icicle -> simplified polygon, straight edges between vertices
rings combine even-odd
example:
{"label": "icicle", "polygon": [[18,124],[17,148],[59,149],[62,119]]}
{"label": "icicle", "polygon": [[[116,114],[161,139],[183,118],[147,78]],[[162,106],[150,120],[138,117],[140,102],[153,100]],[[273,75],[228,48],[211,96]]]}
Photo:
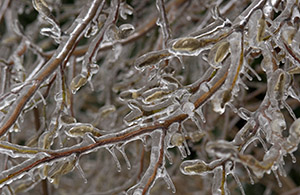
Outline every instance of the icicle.
{"label": "icicle", "polygon": [[146,150],[147,146],[147,137],[145,136],[141,137],[140,140],[141,140],[143,145]]}
{"label": "icicle", "polygon": [[249,90],[249,88],[243,81],[240,77],[238,77],[236,83],[237,83],[233,89],[232,90],[232,96],[238,97],[239,94],[238,93],[240,90],[240,86],[242,86],[245,90]]}
{"label": "icicle", "polygon": [[296,159],[296,158],[293,153],[289,153],[289,155],[290,155],[292,159],[292,163],[294,163],[295,164],[297,160]]}
{"label": "icicle", "polygon": [[285,163],[283,157],[282,158],[280,163],[278,163],[278,169],[279,175],[283,177],[287,177],[287,174],[283,166],[284,166]]}
{"label": "icicle", "polygon": [[46,105],[46,99],[45,101],[44,97],[38,89],[37,92],[37,93],[40,97],[43,103],[43,105]]}
{"label": "icicle", "polygon": [[94,85],[92,81],[91,82],[91,77],[89,77],[88,80],[89,85],[92,92],[94,91]]}
{"label": "icicle", "polygon": [[[34,99],[31,100],[34,108],[37,108],[38,106],[38,102]],[[56,96],[54,98],[56,101]],[[26,108],[28,108],[27,106]],[[56,95],[57,95],[57,94],[56,93]],[[30,108],[30,107],[29,106],[29,108]]]}
{"label": "icicle", "polygon": [[227,104],[236,115],[238,112],[238,110],[232,103],[228,102]]}
{"label": "icicle", "polygon": [[245,67],[249,70],[254,74],[258,81],[259,81],[263,80],[261,78],[255,70],[250,66],[246,63],[245,62]]}
{"label": "icicle", "polygon": [[115,153],[114,148],[115,147],[108,148],[110,147],[106,147],[106,148],[110,153],[112,155],[113,159],[115,162],[117,167],[117,171],[120,172],[121,172],[121,165]]}
{"label": "icicle", "polygon": [[294,112],[290,106],[285,102],[287,101],[284,101],[282,102],[285,108],[286,108],[293,119],[293,120],[297,120],[297,118]]}
{"label": "icicle", "polygon": [[244,70],[242,73],[243,73],[246,78],[250,81],[254,80],[253,79],[248,73],[248,72]]}
{"label": "icicle", "polygon": [[165,156],[166,156],[168,160],[170,165],[174,164],[173,163],[173,160],[171,155],[169,151],[167,149],[165,152]]}
{"label": "icicle", "polygon": [[257,135],[259,136],[256,136],[256,137],[260,142],[262,145],[265,152],[268,151],[268,148],[265,142],[261,137],[262,136]]}
{"label": "icicle", "polygon": [[180,150],[181,158],[182,159],[183,159],[187,157],[187,153],[184,146],[178,146],[179,152]]}
{"label": "icicle", "polygon": [[275,177],[278,183],[278,185],[281,189],[282,185],[282,184],[276,171],[277,170],[272,170]]}
{"label": "icicle", "polygon": [[212,194],[217,195],[221,195],[222,193],[221,188],[223,184],[224,186],[222,179],[223,181],[223,168],[220,166],[214,169],[214,174],[212,188]]}
{"label": "icicle", "polygon": [[33,183],[36,182],[35,175],[33,170],[29,170],[28,175]]}
{"label": "icicle", "polygon": [[186,67],[184,61],[183,63],[183,59],[182,56],[178,55],[174,56],[177,58],[180,63],[181,66],[184,71],[185,68]]}
{"label": "icicle", "polygon": [[118,150],[122,155],[126,163],[128,171],[129,170],[131,169],[131,164],[126,154],[125,149],[124,147],[126,146],[120,146],[122,147],[117,147]]}
{"label": "icicle", "polygon": [[235,164],[234,166],[230,160],[229,162],[227,162],[225,166],[226,172],[226,174],[231,174],[235,180],[238,185],[238,187],[239,187],[242,194],[242,195],[246,195],[241,182],[240,181],[240,180],[235,172],[236,172],[235,168]]}
{"label": "icicle", "polygon": [[163,168],[163,176],[162,176],[165,182],[167,183],[168,189],[171,189],[172,191],[173,194],[174,192],[175,194],[176,190],[175,186],[166,170],[166,168]]}
{"label": "icicle", "polygon": [[199,132],[202,132],[202,129],[199,121],[197,117],[193,116],[191,117],[190,117],[194,124],[196,125]]}
{"label": "icicle", "polygon": [[187,155],[190,155],[191,153],[188,145],[185,139],[184,138],[183,144],[185,149],[187,153]]}
{"label": "icicle", "polygon": [[243,164],[243,165],[247,172],[248,176],[250,180],[250,182],[253,186],[255,184],[254,180],[249,169],[246,165]]}
{"label": "icicle", "polygon": [[203,123],[206,123],[206,120],[202,111],[202,107],[201,106],[199,107],[195,110],[196,112],[200,117]]}
{"label": "icicle", "polygon": [[87,179],[84,172],[81,167],[79,163],[79,161],[77,161],[75,166],[76,166],[77,169],[79,173],[83,179],[85,184],[87,183]]}

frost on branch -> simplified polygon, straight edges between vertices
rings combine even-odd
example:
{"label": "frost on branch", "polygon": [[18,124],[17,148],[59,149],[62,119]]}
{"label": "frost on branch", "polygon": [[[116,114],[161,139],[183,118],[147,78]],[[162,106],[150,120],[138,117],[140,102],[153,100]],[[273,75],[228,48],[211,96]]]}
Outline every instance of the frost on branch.
{"label": "frost on branch", "polygon": [[2,0],[0,6],[0,158],[0,194],[117,194],[232,194],[237,191],[243,194],[294,194],[299,186],[299,162],[300,124],[299,113],[300,91],[299,87],[300,59],[300,13],[298,0],[220,0],[216,1],[162,0],[150,1],[142,0],[92,0],[82,1],[34,0],[30,1]]}

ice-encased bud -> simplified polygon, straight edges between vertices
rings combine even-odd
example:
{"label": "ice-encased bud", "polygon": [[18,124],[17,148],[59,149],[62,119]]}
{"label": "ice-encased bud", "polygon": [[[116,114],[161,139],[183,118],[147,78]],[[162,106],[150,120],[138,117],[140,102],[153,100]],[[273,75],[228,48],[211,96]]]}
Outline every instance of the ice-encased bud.
{"label": "ice-encased bud", "polygon": [[171,144],[178,147],[178,146],[182,146],[185,139],[183,135],[179,133],[175,133],[171,138]]}
{"label": "ice-encased bud", "polygon": [[194,132],[189,133],[189,137],[192,142],[199,142],[206,134],[203,132],[196,131]]}
{"label": "ice-encased bud", "polygon": [[262,12],[259,8],[259,10],[254,11],[249,20],[248,25],[248,36],[249,44],[252,46],[256,46],[258,41],[258,34],[261,38],[261,34],[265,31],[262,31],[263,29],[258,30],[259,26],[258,22],[261,18],[262,16]]}
{"label": "ice-encased bud", "polygon": [[145,98],[145,103],[151,103],[162,98],[167,94],[168,94],[168,93],[162,90],[158,90],[160,91],[157,91],[150,95]]}
{"label": "ice-encased bud", "polygon": [[80,74],[78,75],[72,79],[71,83],[70,84],[70,88],[73,94],[74,94],[83,86],[87,83],[87,79],[84,75]]}
{"label": "ice-encased bud", "polygon": [[135,99],[141,95],[135,90],[129,89],[131,90],[123,91],[121,92],[119,96],[119,98],[123,101],[129,100],[131,99]]}
{"label": "ice-encased bud", "polygon": [[114,24],[110,24],[108,28],[105,33],[104,40],[104,42],[113,42],[119,39],[118,36],[118,31],[119,31],[118,27]]}
{"label": "ice-encased bud", "polygon": [[273,133],[274,132],[281,134],[283,130],[287,129],[286,128],[286,124],[283,114],[280,112],[274,112],[273,120],[270,123]]}
{"label": "ice-encased bud", "polygon": [[297,120],[293,122],[291,126],[289,131],[290,135],[291,136],[292,136],[298,139],[299,141],[300,135],[300,118],[297,119]]}
{"label": "ice-encased bud", "polygon": [[104,106],[99,109],[99,113],[101,117],[105,117],[111,113],[116,111],[116,107],[113,105],[108,105]]}
{"label": "ice-encased bud", "polygon": [[135,29],[133,25],[129,24],[121,24],[123,25],[119,26],[119,30],[118,35],[119,39],[123,39],[126,38],[133,33]]}
{"label": "ice-encased bud", "polygon": [[208,55],[208,61],[210,65],[214,68],[220,68],[221,62],[226,58],[229,53],[230,43],[226,41],[222,41],[214,45],[210,51]]}
{"label": "ice-encased bud", "polygon": [[50,171],[53,172],[49,174],[47,178],[49,182],[55,184],[53,185],[58,186],[60,179],[61,176],[66,174],[74,170],[76,162],[76,160],[71,160],[67,162],[58,162],[60,163],[56,166],[57,168],[57,169]]}
{"label": "ice-encased bud", "polygon": [[185,102],[187,103],[184,103],[182,107],[182,111],[186,114],[189,114],[187,115],[192,116],[194,114],[195,106],[194,104],[190,102]]}
{"label": "ice-encased bud", "polygon": [[183,38],[178,40],[172,45],[172,49],[176,51],[186,51],[191,52],[196,50],[201,46],[201,42],[197,39],[192,37],[185,37],[187,38]]}
{"label": "ice-encased bud", "polygon": [[291,44],[297,32],[297,29],[295,27],[291,26],[287,26],[286,28],[286,25],[284,29],[281,33],[282,38],[283,38],[286,43]]}
{"label": "ice-encased bud", "polygon": [[131,108],[131,112],[128,113],[124,118],[125,119],[123,119],[126,124],[130,126],[131,125],[135,123],[138,123],[140,120],[143,114],[143,112],[138,106],[131,102],[127,104]]}
{"label": "ice-encased bud", "polygon": [[62,122],[66,124],[70,124],[78,122],[77,121],[75,118],[69,115],[64,115],[66,114],[63,115],[60,117],[61,121]]}
{"label": "ice-encased bud", "polygon": [[209,153],[214,155],[220,158],[228,158],[228,157],[236,155],[238,152],[237,148],[230,142],[223,140],[219,140],[217,141],[212,141],[207,143],[206,148],[207,153]]}
{"label": "ice-encased bud", "polygon": [[84,35],[85,38],[91,38],[89,37],[93,36],[98,32],[99,28],[99,24],[94,22],[92,22],[89,27],[86,31]]}
{"label": "ice-encased bud", "polygon": [[167,59],[172,55],[166,50],[160,50],[162,51],[157,51],[149,52],[145,54],[138,58],[135,62],[135,67],[139,70],[143,70],[147,67],[151,65],[155,65],[160,63],[162,61]]}
{"label": "ice-encased bud", "polygon": [[260,18],[258,21],[257,37],[257,42],[259,42],[263,41],[265,35],[266,23],[264,18]]}
{"label": "ice-encased bud", "polygon": [[183,174],[188,175],[205,175],[211,171],[212,170],[204,161],[200,160],[187,160],[183,162],[182,162],[180,166],[180,170]]}
{"label": "ice-encased bud", "polygon": [[291,79],[289,75],[283,70],[281,69],[277,69],[272,75],[271,79],[268,82],[268,88],[271,90],[268,90],[268,94],[271,102],[273,105],[277,105],[277,103],[279,107],[282,108],[282,100],[283,102],[286,98],[287,93],[286,92],[289,85]]}
{"label": "ice-encased bud", "polygon": [[221,90],[217,91],[215,95],[212,97],[211,101],[213,106],[213,110],[218,113],[221,114],[223,114],[225,110],[225,104],[230,101],[231,97],[231,91],[229,90]]}
{"label": "ice-encased bud", "polygon": [[101,135],[101,133],[96,130],[98,129],[95,129],[92,125],[88,124],[80,124],[77,126],[75,126],[71,128],[71,129],[66,132],[70,137],[82,137],[87,133],[89,133],[96,137],[102,136]]}

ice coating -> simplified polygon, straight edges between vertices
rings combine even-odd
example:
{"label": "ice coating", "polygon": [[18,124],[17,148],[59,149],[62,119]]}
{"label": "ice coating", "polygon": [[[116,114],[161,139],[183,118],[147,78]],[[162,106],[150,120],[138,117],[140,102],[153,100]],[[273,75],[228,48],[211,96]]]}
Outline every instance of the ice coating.
{"label": "ice coating", "polygon": [[[256,182],[262,187],[259,193],[276,193],[279,185],[286,189],[286,181],[296,182],[296,175],[291,177],[291,170],[297,171],[298,147],[300,140],[297,132],[299,95],[299,0],[256,0],[249,3],[245,0],[191,1],[184,0],[128,1],[115,0],[111,1],[93,0],[85,1],[53,1],[49,0],[17,1],[3,0],[0,9],[0,157],[0,184],[2,193],[39,193],[49,191],[58,194],[66,192],[88,194],[161,194],[172,193],[225,194],[236,193],[247,194],[251,188],[245,187]],[[266,173],[274,176],[266,179]]]}

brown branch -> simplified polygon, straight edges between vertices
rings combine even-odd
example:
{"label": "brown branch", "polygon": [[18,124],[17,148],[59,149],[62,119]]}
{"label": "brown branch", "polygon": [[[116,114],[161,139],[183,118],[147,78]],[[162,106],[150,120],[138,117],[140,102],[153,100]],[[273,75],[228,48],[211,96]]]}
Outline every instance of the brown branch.
{"label": "brown branch", "polygon": [[144,188],[142,193],[143,195],[147,193],[150,188],[150,187],[154,181],[156,177],[158,169],[162,166],[164,157],[164,150],[165,148],[164,143],[165,145],[164,140],[166,133],[166,129],[163,129],[162,135],[161,138],[161,146],[160,144],[161,148],[160,149],[158,161],[156,162],[153,173],[149,179],[148,180]]}
{"label": "brown branch", "polygon": [[[90,13],[84,22],[77,24],[78,28],[76,28],[76,22],[67,31],[71,31],[73,36],[65,37],[65,41],[61,43],[57,50],[43,68],[37,74],[37,75],[31,80],[35,82],[32,87],[26,91],[24,95],[17,100],[13,105],[14,109],[10,110],[11,114],[6,116],[5,117],[2,122],[3,123],[0,129],[0,137],[4,135],[7,131],[14,123],[17,119],[19,115],[22,111],[24,107],[29,100],[34,94],[44,80],[50,76],[57,68],[59,65],[65,58],[70,56],[72,52],[75,48],[74,46],[77,41],[78,43],[78,38],[97,12],[97,8],[100,6],[101,0],[94,0],[94,5],[89,7],[90,11],[86,13]],[[157,18],[153,18],[149,24],[145,28],[140,31],[141,35],[136,33],[129,39],[125,39],[120,41],[121,44],[125,44],[131,41],[135,40],[151,29],[155,24]],[[185,2],[187,0],[178,0],[174,1],[167,6],[166,11],[169,11],[173,5],[178,6]],[[112,48],[112,44],[108,44],[98,49],[98,52],[104,50]],[[78,17],[75,21],[83,17],[85,9]],[[81,52],[85,53],[87,50],[87,48]],[[75,50],[72,54],[77,55]],[[72,29],[76,29],[76,32],[73,32]]]}
{"label": "brown branch", "polygon": [[[70,51],[74,48],[74,44],[77,42],[85,28],[86,28],[88,24],[93,18],[97,11],[97,10],[102,2],[101,0],[93,0],[91,3],[87,4],[85,8],[80,14],[75,21],[78,20],[82,20],[82,22],[74,22],[67,32],[71,31],[68,36],[63,37],[63,41],[58,48],[55,53],[51,58],[46,64],[37,74],[32,80],[34,83],[28,90],[24,89],[21,91],[25,94],[16,100],[13,105],[9,112],[10,114],[5,116],[2,123],[3,123],[0,129],[0,136],[3,136],[14,123],[17,119],[19,115],[28,101],[32,97],[43,81],[49,77],[57,68],[65,58],[69,55],[71,55]],[[76,31],[72,30],[76,29]]]}
{"label": "brown branch", "polygon": [[2,6],[0,12],[0,24],[2,22],[3,16],[4,16],[7,9],[8,8],[11,1],[9,0],[3,0]]}
{"label": "brown branch", "polygon": [[[152,19],[139,29],[138,28],[137,32],[126,38],[118,41],[116,42],[122,45],[125,45],[134,41],[135,41],[140,38],[147,33],[153,28],[155,27],[158,17],[156,16],[152,18]],[[174,7],[178,7],[180,6],[188,0],[177,0],[170,2],[166,7],[166,12],[168,12]],[[87,52],[88,48],[87,46],[82,46],[84,47],[78,48],[74,51],[73,55],[77,56],[81,56],[85,54]],[[104,45],[99,48],[98,52],[107,50],[112,49],[113,45],[113,43],[109,43]]]}
{"label": "brown branch", "polygon": [[[172,124],[176,122],[181,122],[185,120],[188,116],[187,114],[180,114],[162,123],[149,124],[149,126],[138,128],[140,129],[130,132],[122,132],[114,134],[114,137],[105,138],[104,136],[99,138],[95,143],[85,146],[68,150],[61,152],[54,151],[46,152],[51,156],[40,159],[29,165],[15,172],[0,180],[0,185],[10,179],[30,170],[41,164],[45,163],[75,154],[79,155],[91,150],[108,145],[114,144],[127,141],[138,136],[150,133],[157,129],[167,129]],[[210,97],[211,97],[216,90],[223,84],[228,73],[229,72],[225,71],[219,80],[213,85],[209,91],[200,96],[194,104],[196,108],[206,101]]]}

